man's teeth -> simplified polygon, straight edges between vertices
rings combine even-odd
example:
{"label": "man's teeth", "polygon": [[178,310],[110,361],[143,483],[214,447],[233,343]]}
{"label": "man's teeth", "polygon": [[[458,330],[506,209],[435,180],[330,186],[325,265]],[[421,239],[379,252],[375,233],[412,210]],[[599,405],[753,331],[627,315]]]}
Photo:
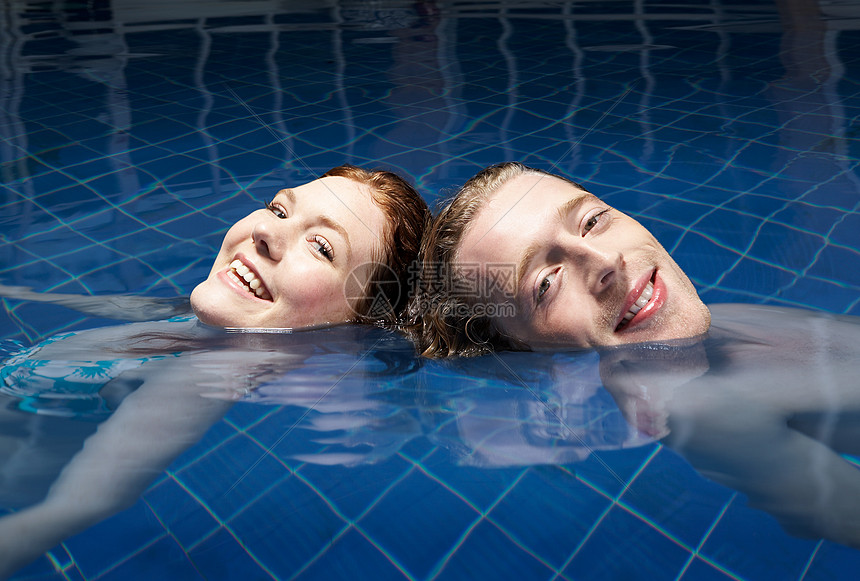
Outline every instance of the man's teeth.
{"label": "man's teeth", "polygon": [[236,281],[245,285],[249,291],[253,293],[258,297],[269,300],[272,299],[262,283],[250,269],[237,259],[230,264],[231,269],[230,274]]}
{"label": "man's teeth", "polygon": [[646,305],[653,295],[653,284],[649,281],[638,299],[629,309],[624,318],[625,322],[630,320]]}

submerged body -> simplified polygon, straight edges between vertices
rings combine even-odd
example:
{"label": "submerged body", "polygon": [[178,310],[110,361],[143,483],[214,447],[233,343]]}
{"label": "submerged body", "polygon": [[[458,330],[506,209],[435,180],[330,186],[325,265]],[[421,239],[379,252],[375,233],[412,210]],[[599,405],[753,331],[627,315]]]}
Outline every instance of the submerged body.
{"label": "submerged body", "polygon": [[[236,397],[272,373],[282,374],[303,360],[301,350],[275,350],[200,324],[193,316],[175,320],[104,327],[53,338],[17,354],[4,362],[0,392],[2,432],[0,447],[6,469],[0,492],[4,507],[20,509],[0,519],[0,578],[5,577],[68,537],[133,504],[154,479],[228,411]],[[53,418],[39,422],[41,416],[59,417],[59,426]]]}
{"label": "submerged body", "polygon": [[[28,288],[0,285],[0,297],[65,305],[86,313],[134,321],[147,321],[55,336],[4,361],[0,387],[7,438],[0,436],[0,454],[16,457],[16,465],[26,472],[51,454],[40,454],[37,432],[23,448],[15,429],[25,422],[19,412],[103,420],[97,430],[77,430],[84,446],[65,445],[62,453],[22,479],[28,492],[4,491],[9,504],[31,505],[0,519],[0,576],[7,575],[64,539],[133,503],[150,482],[230,408],[230,403],[273,373],[283,375],[307,355],[298,346],[270,346],[264,334],[231,335],[216,327],[286,330],[340,325],[349,322],[392,324],[399,318],[406,298],[387,291],[404,284],[427,218],[427,206],[416,190],[396,174],[342,165],[308,183],[279,191],[271,202],[235,223],[227,232],[208,277],[195,288],[189,299],[155,299],[121,296],[86,297],[33,291]],[[151,321],[152,314],[185,312],[190,306],[195,315],[164,321]],[[40,480],[48,495],[41,498],[33,480]]]}
{"label": "submerged body", "polygon": [[[238,401],[261,401],[274,405],[286,403],[331,409],[338,401],[321,401],[334,387],[353,390],[367,382],[369,391],[388,374],[414,372],[412,346],[389,331],[364,325],[342,325],[308,331],[282,332],[229,332],[204,325],[192,316],[171,320],[104,327],[78,332],[11,355],[0,393],[0,464],[5,468],[0,478],[0,510],[16,510],[0,517],[0,579],[7,576],[71,536],[134,504],[148,487],[181,454],[197,443]],[[81,389],[69,390],[69,372],[94,379],[80,384]],[[95,379],[90,369],[113,370]],[[355,397],[344,405],[356,411]],[[254,448],[262,457],[270,452]],[[63,369],[60,373],[38,371]],[[240,469],[253,470],[254,463]]]}
{"label": "submerged body", "polygon": [[764,306],[727,304],[711,306],[713,322],[706,336],[672,345],[646,344],[607,350],[601,354],[601,378],[629,421],[641,431],[658,438],[684,456],[701,474],[748,495],[751,505],[773,514],[788,531],[805,537],[823,537],[860,549],[860,471],[841,454],[860,456],[860,328],[859,318]]}
{"label": "submerged body", "polygon": [[[32,364],[105,361],[105,352],[116,352],[118,362],[136,345],[141,350],[130,359],[143,361],[106,379],[97,395],[113,410],[71,461],[56,459],[55,481],[46,499],[0,519],[0,537],[21,540],[0,550],[6,573],[76,532],[135,501],[153,478],[227,412],[236,398],[307,409],[306,423],[297,427],[313,430],[315,439],[328,442],[323,452],[296,457],[303,462],[325,464],[379,462],[422,434],[457,453],[463,463],[484,467],[576,463],[593,453],[610,454],[612,450],[660,441],[680,453],[703,475],[747,495],[752,505],[772,514],[794,535],[826,538],[857,548],[860,544],[860,471],[840,454],[860,454],[860,393],[856,378],[860,363],[860,323],[856,318],[756,305],[714,305],[711,330],[693,339],[564,352],[508,353],[423,366],[404,344],[399,345],[397,377],[421,369],[432,375],[451,365],[458,373],[445,392],[415,390],[421,375],[398,385],[396,394],[386,400],[372,362],[366,374],[344,381],[343,371],[353,363],[334,364],[332,380],[313,379],[315,362],[328,362],[342,333],[359,333],[361,328],[345,326],[304,335],[326,334],[304,344],[296,335],[227,334],[188,319],[93,329],[48,344],[28,354]],[[171,352],[169,344],[141,340],[157,325],[173,325],[186,350]],[[361,345],[348,341],[342,350],[361,362]],[[506,383],[502,389],[488,389],[487,374]],[[22,394],[8,395],[6,401],[21,401]],[[376,338],[363,347],[380,348]],[[4,420],[22,413],[7,410]]]}

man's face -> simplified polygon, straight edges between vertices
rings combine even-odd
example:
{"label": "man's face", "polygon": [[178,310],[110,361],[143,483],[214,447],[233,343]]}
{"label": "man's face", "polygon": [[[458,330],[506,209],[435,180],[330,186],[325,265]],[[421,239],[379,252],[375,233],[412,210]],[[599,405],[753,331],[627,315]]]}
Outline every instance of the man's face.
{"label": "man's face", "polygon": [[710,314],[689,279],[649,231],[635,220],[607,205],[594,196],[561,179],[543,175],[527,174],[512,179],[499,189],[479,212],[464,234],[454,268],[503,264],[514,265],[516,275],[508,289],[495,289],[490,300],[513,303],[512,316],[498,317],[493,321],[500,331],[536,350],[566,347],[586,348],[691,337],[704,333],[710,325]]}

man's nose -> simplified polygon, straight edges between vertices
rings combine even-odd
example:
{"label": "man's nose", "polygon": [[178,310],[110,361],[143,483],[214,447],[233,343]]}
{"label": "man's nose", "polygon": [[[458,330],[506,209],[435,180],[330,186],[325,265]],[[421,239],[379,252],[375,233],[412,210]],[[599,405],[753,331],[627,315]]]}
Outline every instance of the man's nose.
{"label": "man's nose", "polygon": [[581,259],[584,263],[586,273],[586,283],[590,291],[596,295],[601,294],[623,279],[624,257],[620,249],[611,245],[587,242],[580,245],[579,251]]}

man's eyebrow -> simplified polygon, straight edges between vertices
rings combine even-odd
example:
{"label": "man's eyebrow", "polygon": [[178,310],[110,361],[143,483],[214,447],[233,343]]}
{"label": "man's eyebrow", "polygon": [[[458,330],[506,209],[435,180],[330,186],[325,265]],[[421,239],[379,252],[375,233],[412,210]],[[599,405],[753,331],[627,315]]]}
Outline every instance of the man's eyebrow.
{"label": "man's eyebrow", "polygon": [[[528,246],[523,253],[516,270],[515,291],[519,289],[523,278],[524,277],[531,262],[539,251],[547,243],[542,239],[538,239]],[[568,216],[575,212],[586,202],[594,196],[586,191],[582,193],[568,200],[557,209],[557,215],[560,222],[562,223],[567,220]]]}
{"label": "man's eyebrow", "polygon": [[522,280],[525,275],[532,260],[543,245],[543,240],[538,240],[529,245],[524,252],[517,266],[514,292],[515,290],[515,295],[518,295]]}
{"label": "man's eyebrow", "polygon": [[587,201],[594,198],[593,194],[586,192],[582,192],[582,193],[562,204],[558,209],[558,215],[561,221],[566,220],[569,215],[575,212]]}

